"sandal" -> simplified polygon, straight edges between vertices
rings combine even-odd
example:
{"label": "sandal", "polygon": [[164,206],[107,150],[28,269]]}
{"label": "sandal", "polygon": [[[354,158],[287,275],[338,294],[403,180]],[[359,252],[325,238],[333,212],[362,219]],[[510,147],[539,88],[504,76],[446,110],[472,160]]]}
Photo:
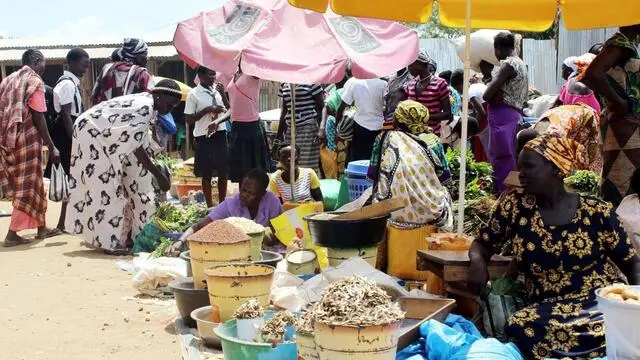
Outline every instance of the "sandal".
{"label": "sandal", "polygon": [[36,236],[35,239],[38,240],[42,240],[47,239],[53,237],[59,236],[64,234],[65,233],[61,230],[57,228],[53,228],[55,229],[49,229],[44,236]]}
{"label": "sandal", "polygon": [[30,241],[18,236],[16,240],[9,240],[5,239],[4,242],[3,247],[7,248],[12,247],[23,245],[26,245],[31,243]]}

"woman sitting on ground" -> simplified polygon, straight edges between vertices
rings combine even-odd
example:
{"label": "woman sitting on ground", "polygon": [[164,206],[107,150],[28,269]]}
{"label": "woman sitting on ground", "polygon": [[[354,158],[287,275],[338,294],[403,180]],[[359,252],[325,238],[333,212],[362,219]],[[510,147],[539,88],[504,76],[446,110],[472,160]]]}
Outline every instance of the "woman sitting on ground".
{"label": "woman sitting on ground", "polygon": [[444,155],[442,145],[431,132],[428,126],[429,111],[425,106],[417,102],[409,100],[399,104],[396,110],[395,117],[396,130],[386,131],[379,135],[374,145],[368,176],[374,181],[373,200],[380,201],[392,198],[407,198],[411,205],[392,214],[392,220],[397,222],[418,225],[433,225],[444,228],[452,228],[453,221],[449,191],[442,185],[441,180],[450,180],[451,176],[447,163],[443,161]]}
{"label": "woman sitting on ground", "polygon": [[[293,189],[291,183],[291,147],[287,146],[280,149],[279,154],[279,161],[283,168],[278,170],[272,175],[269,186],[269,190],[282,200],[282,202],[292,202],[295,198],[295,202],[323,201],[323,196],[320,187],[320,180],[314,170],[309,168],[302,168],[298,166],[299,154],[296,150],[295,173],[295,177]],[[294,197],[292,199],[292,192]]]}
{"label": "woman sitting on ground", "polygon": [[178,242],[173,245],[171,252],[176,253],[181,249],[189,236],[195,233],[215,220],[221,220],[232,217],[240,217],[252,220],[256,223],[266,227],[270,226],[270,220],[282,214],[283,210],[279,200],[273,193],[266,191],[269,184],[269,178],[266,173],[259,169],[255,169],[248,172],[240,184],[240,193],[226,199],[221,203],[212,209],[209,215],[201,221],[190,228],[185,232]]}
{"label": "woman sitting on ground", "polygon": [[546,134],[528,142],[519,157],[520,177],[524,192],[509,192],[498,204],[488,225],[474,242],[469,251],[471,265],[468,285],[471,291],[477,294],[484,293],[488,279],[487,264],[493,253],[511,253],[525,277],[527,297],[531,305],[515,313],[508,319],[505,332],[519,347],[525,358],[543,359],[548,358],[588,358],[605,356],[605,339],[603,318],[596,308],[595,290],[622,280],[620,274],[608,260],[612,260],[632,284],[638,283],[634,269],[637,254],[619,223],[611,204],[598,199],[567,192],[563,180],[573,169],[574,165],[584,162],[579,148],[583,145],[554,134]]}

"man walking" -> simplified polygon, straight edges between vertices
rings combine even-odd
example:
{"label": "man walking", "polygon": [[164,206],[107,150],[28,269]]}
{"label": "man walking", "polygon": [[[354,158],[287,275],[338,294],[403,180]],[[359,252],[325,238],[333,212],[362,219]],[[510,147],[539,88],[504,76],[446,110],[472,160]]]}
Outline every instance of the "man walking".
{"label": "man walking", "polygon": [[[56,147],[60,153],[60,162],[66,174],[69,174],[71,156],[73,127],[75,120],[84,110],[80,80],[84,75],[89,67],[90,61],[88,53],[82,48],[73,48],[68,52],[67,57],[68,68],[58,80],[53,90],[53,104],[56,115],[53,126],[50,130],[51,137]],[[57,228],[63,232],[65,229],[65,221],[67,202],[62,202],[61,212]],[[52,165],[50,161],[48,166],[47,173],[49,173]]]}
{"label": "man walking", "polygon": [[197,73],[199,80],[199,85],[192,89],[187,98],[185,106],[185,122],[190,125],[195,124],[193,134],[196,144],[194,170],[195,176],[202,178],[202,187],[208,208],[213,206],[211,182],[215,173],[218,178],[218,198],[220,203],[225,200],[227,188],[228,147],[226,127],[224,123],[225,117],[218,116],[226,111],[225,107],[228,103],[224,90],[221,86],[214,87],[216,79],[216,71],[203,67],[199,67]]}

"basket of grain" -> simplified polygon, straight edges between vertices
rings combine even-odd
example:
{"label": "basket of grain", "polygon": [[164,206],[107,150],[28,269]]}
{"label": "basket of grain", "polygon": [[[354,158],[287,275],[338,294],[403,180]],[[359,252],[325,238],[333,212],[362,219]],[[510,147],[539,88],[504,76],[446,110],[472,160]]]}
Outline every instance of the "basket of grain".
{"label": "basket of grain", "polygon": [[265,229],[262,225],[258,224],[253,221],[249,219],[238,217],[231,217],[224,220],[228,222],[242,231],[246,234],[251,237],[251,248],[250,261],[261,261],[261,254],[263,239],[264,239]]}
{"label": "basket of grain", "polygon": [[209,224],[188,238],[195,289],[204,289],[207,285],[204,270],[209,267],[222,264],[236,262],[248,262],[251,250],[250,237],[240,230],[226,221],[218,220]]}
{"label": "basket of grain", "polygon": [[244,303],[251,299],[256,299],[260,304],[264,308],[268,307],[273,276],[275,268],[270,266],[244,263],[245,264],[235,263],[236,264],[221,265],[208,268],[204,271],[207,278],[207,285],[211,304],[217,306],[219,310],[221,322],[225,322],[233,318],[234,311]]}
{"label": "basket of grain", "polygon": [[319,355],[320,360],[330,360],[342,358],[369,360],[395,360],[398,341],[398,332],[405,314],[397,303],[392,302],[391,297],[371,280],[356,275],[338,280],[327,287],[317,305],[313,307],[313,326],[315,337],[315,342]]}

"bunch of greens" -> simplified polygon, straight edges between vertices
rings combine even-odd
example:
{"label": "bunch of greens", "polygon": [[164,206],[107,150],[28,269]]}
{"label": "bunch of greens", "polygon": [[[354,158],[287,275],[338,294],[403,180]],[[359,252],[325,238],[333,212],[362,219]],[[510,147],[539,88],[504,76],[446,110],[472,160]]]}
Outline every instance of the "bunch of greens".
{"label": "bunch of greens", "polygon": [[165,237],[161,237],[159,242],[155,249],[151,254],[151,258],[156,258],[164,256],[165,252],[169,248],[174,244],[175,240],[175,239]]}
{"label": "bunch of greens", "polygon": [[152,218],[153,223],[164,232],[183,232],[196,223],[208,215],[208,209],[203,205],[198,204],[181,207],[175,206],[170,203],[166,202],[159,205]]}
{"label": "bunch of greens", "polygon": [[[472,200],[465,201],[464,220],[464,233],[471,236],[476,237],[479,235],[479,231],[489,223],[493,208],[498,200],[491,194],[482,196]],[[457,219],[458,203],[454,201],[453,208],[455,219]]]}
{"label": "bunch of greens", "polygon": [[585,170],[579,170],[570,176],[564,179],[565,185],[570,188],[574,191],[580,194],[584,195],[588,195],[597,196],[599,191],[600,177],[595,173],[591,171]]}
{"label": "bunch of greens", "polygon": [[173,175],[180,166],[180,160],[163,155],[160,155],[155,158],[155,161],[156,165],[166,167]]}
{"label": "bunch of greens", "polygon": [[[493,194],[494,190],[494,185],[492,175],[493,170],[490,164],[483,162],[476,162],[471,151],[468,151],[467,154],[465,200],[468,201],[481,198]],[[460,164],[461,154],[459,149],[453,149],[449,148],[446,154],[449,164],[452,176],[452,182],[447,186],[451,194],[453,199],[457,199],[459,195]]]}

